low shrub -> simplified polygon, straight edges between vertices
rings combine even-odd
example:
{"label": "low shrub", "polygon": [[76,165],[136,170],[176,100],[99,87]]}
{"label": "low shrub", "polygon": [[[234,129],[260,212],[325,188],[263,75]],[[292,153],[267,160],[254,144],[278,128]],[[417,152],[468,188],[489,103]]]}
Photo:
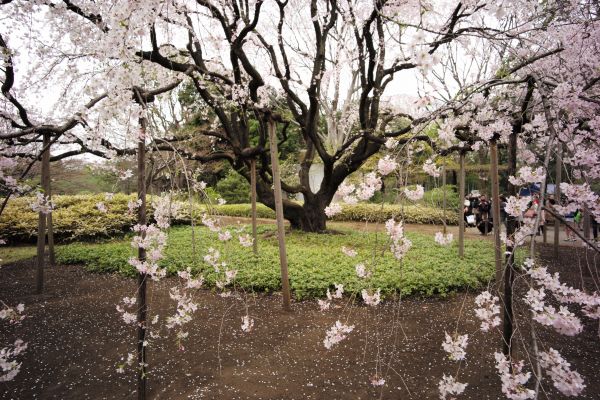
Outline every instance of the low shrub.
{"label": "low shrub", "polygon": [[[52,200],[55,206],[53,213],[53,220],[55,240],[60,241],[106,238],[116,235],[121,235],[135,223],[136,215],[128,213],[128,201],[135,197],[123,194],[115,194],[112,200],[106,201],[103,193],[95,195],[54,196]],[[10,200],[6,209],[0,217],[0,230],[4,238],[12,242],[30,242],[37,237],[38,214],[32,211],[29,205],[32,199],[25,197]],[[96,204],[104,201],[109,211],[104,213],[97,209]]]}
{"label": "low shrub", "polygon": [[[449,246],[438,246],[431,235],[412,233],[407,234],[414,245],[401,263],[389,253],[389,243],[378,234],[343,230],[337,234],[311,234],[293,231],[286,238],[290,284],[296,299],[323,297],[332,283],[343,283],[347,294],[358,293],[365,288],[372,289],[381,288],[383,295],[398,293],[404,295],[445,295],[450,292],[467,287],[475,288],[487,284],[493,276],[494,265],[491,241],[465,240],[465,259],[458,258],[456,243]],[[269,292],[281,290],[277,237],[271,227],[260,226],[259,237],[259,255],[254,257],[251,248],[242,248],[235,239],[224,243],[217,240],[216,235],[203,228],[197,228],[195,254],[191,244],[191,227],[179,227],[171,228],[165,254],[161,264],[171,274],[188,267],[195,271],[203,274],[209,287],[214,287],[216,276],[213,268],[201,260],[209,247],[218,248],[229,268],[239,269],[235,284],[246,290]],[[136,272],[126,261],[136,253],[127,239],[103,243],[75,243],[57,247],[57,261],[63,264],[80,264],[90,271],[101,272],[116,272],[135,277]],[[355,266],[360,261],[375,271],[370,281],[356,277]],[[360,254],[354,259],[341,253],[341,246],[352,246]]]}
{"label": "low shrub", "polygon": [[[54,207],[53,218],[55,237],[56,242],[66,242],[78,240],[94,240],[120,236],[129,231],[136,221],[136,214],[128,214],[128,202],[135,199],[134,195],[117,194],[110,200],[106,200],[104,194],[93,195],[53,196]],[[361,221],[384,222],[390,218],[403,218],[406,223],[427,224],[443,224],[444,213],[441,209],[416,205],[366,204],[344,205],[342,212],[334,217],[333,221]],[[38,215],[30,209],[31,198],[23,197],[10,200],[7,208],[0,217],[0,230],[2,237],[12,243],[23,243],[35,241],[37,235]],[[226,204],[209,206],[211,214],[251,218],[251,204]],[[190,204],[182,200],[178,217],[174,219],[173,224],[190,224]],[[257,204],[257,213],[259,218],[275,218],[275,212],[262,204]],[[202,213],[207,212],[207,206],[193,202],[192,209],[196,223],[200,223]],[[445,214],[447,224],[458,224],[457,214],[448,210]],[[108,210],[105,214],[97,209],[97,202],[103,202]],[[148,200],[148,215],[152,218],[152,203],[150,195]]]}

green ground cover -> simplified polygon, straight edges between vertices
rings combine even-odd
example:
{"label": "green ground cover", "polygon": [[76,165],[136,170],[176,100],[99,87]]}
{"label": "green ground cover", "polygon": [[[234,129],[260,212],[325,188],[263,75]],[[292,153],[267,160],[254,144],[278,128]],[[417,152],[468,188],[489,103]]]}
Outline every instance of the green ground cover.
{"label": "green ground cover", "polygon": [[[418,294],[422,295],[445,294],[458,289],[483,286],[493,277],[494,268],[492,247],[489,241],[467,240],[465,246],[465,258],[461,261],[457,256],[456,244],[447,247],[436,244],[431,235],[407,233],[414,245],[401,264],[388,251],[387,235],[380,233],[366,233],[348,230],[333,234],[310,234],[299,232],[288,233],[286,240],[291,287],[296,299],[322,297],[333,282],[344,284],[347,293],[358,292],[364,288],[381,288],[384,296],[399,291],[403,296]],[[215,234],[203,228],[196,228],[196,255],[192,249],[190,227],[171,227],[165,259],[160,262],[172,274],[179,270],[191,267],[193,271],[204,274],[209,287],[214,286],[216,275],[210,266],[202,260],[209,246],[220,250],[229,267],[240,270],[235,283],[244,289],[271,293],[280,289],[279,259],[276,236],[271,226],[260,226],[259,255],[254,257],[251,248],[242,248],[235,240],[224,243],[218,241]],[[126,261],[136,254],[127,238],[100,243],[73,243],[57,247],[57,261],[62,264],[81,264],[91,272],[117,272],[129,276],[135,276],[135,271]],[[355,264],[362,262],[375,271],[370,280],[359,279],[355,272]],[[355,258],[350,258],[341,252],[341,246],[352,246],[360,254]]]}

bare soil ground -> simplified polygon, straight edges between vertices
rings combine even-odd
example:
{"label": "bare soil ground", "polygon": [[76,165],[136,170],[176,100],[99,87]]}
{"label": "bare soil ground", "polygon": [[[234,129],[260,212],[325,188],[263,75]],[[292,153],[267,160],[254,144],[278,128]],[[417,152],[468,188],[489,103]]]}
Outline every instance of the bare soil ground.
{"label": "bare soil ground", "polygon": [[[196,296],[200,307],[189,327],[190,337],[184,342],[185,350],[180,351],[174,338],[162,332],[162,337],[151,341],[149,348],[149,399],[438,399],[437,384],[443,374],[458,374],[457,379],[470,385],[459,399],[501,399],[500,382],[494,367],[493,352],[501,349],[499,332],[481,333],[473,313],[475,293],[462,293],[443,299],[389,299],[380,307],[368,308],[346,299],[342,306],[322,313],[315,301],[295,302],[291,313],[282,312],[278,295],[248,295],[249,312],[256,322],[251,333],[241,332],[241,317],[246,313],[244,302],[205,290]],[[19,336],[30,346],[22,359],[22,370],[13,382],[0,383],[0,399],[135,399],[135,371],[119,374],[115,371],[120,359],[135,349],[135,330],[122,323],[115,307],[122,297],[134,295],[136,282],[119,276],[91,274],[76,266],[58,266],[46,270],[46,287],[43,295],[34,295],[34,269],[32,260],[0,268],[0,297],[9,304],[25,303],[27,316],[20,326],[1,327],[0,344],[9,343]],[[585,377],[587,386],[581,398],[600,399],[600,343],[598,323],[583,319],[586,324],[583,333],[574,338],[559,335],[536,324],[540,348],[555,347]],[[552,248],[544,248],[542,252],[552,271],[560,271],[565,280],[578,287],[598,282],[599,257],[572,247],[562,247],[558,259],[552,259]],[[467,360],[460,364],[449,360],[441,347],[445,331],[452,332],[457,328],[459,333],[469,333]],[[169,298],[167,289],[177,283],[170,278],[150,285],[149,301],[153,312],[165,317],[174,311],[174,303]],[[326,330],[338,319],[357,326],[347,339],[327,351],[323,345]],[[520,317],[516,345],[518,358],[527,359],[523,344],[529,342],[529,325]],[[540,399],[563,399],[545,376]],[[368,381],[377,368],[387,381],[382,388],[373,388]],[[526,290],[522,281],[518,281],[518,293]]]}

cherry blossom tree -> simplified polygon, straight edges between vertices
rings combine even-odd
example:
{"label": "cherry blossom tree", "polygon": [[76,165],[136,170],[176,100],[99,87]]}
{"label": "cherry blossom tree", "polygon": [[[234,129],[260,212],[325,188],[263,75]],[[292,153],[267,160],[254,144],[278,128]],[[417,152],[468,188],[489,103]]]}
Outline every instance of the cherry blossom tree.
{"label": "cherry blossom tree", "polygon": [[[197,133],[214,139],[209,153],[201,155],[179,148],[180,155],[201,161],[226,160],[249,180],[252,161],[258,166],[257,193],[263,203],[275,207],[272,163],[269,159],[268,130],[277,122],[281,141],[286,142],[289,129],[298,129],[303,141],[297,185],[280,182],[285,192],[304,195],[304,204],[284,200],[284,213],[294,226],[309,231],[324,231],[327,218],[343,210],[344,203],[331,203],[336,192],[345,204],[366,201],[383,188],[383,178],[413,161],[415,141],[426,142],[433,154],[422,166],[423,172],[438,178],[444,169],[438,158],[459,152],[507,149],[509,174],[508,227],[504,243],[495,242],[499,276],[476,300],[476,316],[502,352],[491,353],[499,375],[499,388],[507,398],[534,398],[544,373],[565,396],[581,394],[584,380],[554,348],[543,352],[534,347],[532,366],[514,358],[519,333],[514,331],[513,303],[527,305],[530,319],[569,337],[579,333],[583,324],[572,308],[579,307],[586,318],[599,319],[599,296],[589,288],[574,289],[531,260],[519,266],[514,261],[515,250],[530,240],[532,257],[542,208],[558,216],[582,207],[600,220],[600,199],[590,186],[600,178],[600,98],[598,6],[595,2],[468,1],[456,3],[373,1],[174,1],[37,1],[33,2],[3,1],[3,9],[17,25],[32,16],[44,15],[50,22],[52,40],[37,49],[40,58],[62,72],[56,79],[64,90],[64,108],[56,118],[34,118],[13,86],[13,56],[3,36],[3,104],[1,137],[7,146],[37,144],[45,132],[62,144],[109,156],[132,154],[145,148],[145,139],[136,128],[151,94],[165,82],[191,82],[210,126]],[[141,279],[162,274],[157,264],[165,237],[162,228],[147,224],[141,213],[134,244],[141,252],[131,263],[139,270]],[[516,197],[519,187],[541,182],[542,192],[537,217],[517,229],[516,221],[528,203]],[[413,243],[405,236],[401,215],[386,222],[390,251],[400,264]],[[551,159],[561,159],[565,175],[557,205],[551,208],[543,202]],[[384,95],[409,70],[423,75],[415,96],[406,102]],[[441,347],[459,364],[468,354],[468,335],[449,331]],[[184,292],[172,292],[178,304],[176,316],[169,320],[170,327],[181,327],[196,309]],[[390,152],[357,185],[343,182],[384,147]],[[458,376],[442,375],[439,388],[441,398],[460,395],[467,387]],[[324,346],[329,349],[346,338],[356,327],[339,321],[325,335]],[[228,269],[213,248],[204,260],[223,274],[222,287],[234,281],[236,273]],[[324,167],[324,178],[316,193],[309,186],[310,167],[319,161]],[[380,288],[370,287],[359,293],[367,306],[375,307],[382,301]],[[230,241],[232,234],[206,215],[202,221],[224,241]],[[318,305],[324,310],[343,295],[344,286],[337,284]],[[139,323],[145,333],[148,316],[123,312],[124,322]],[[413,201],[423,196],[423,187],[400,187],[402,195]],[[516,277],[530,287],[523,299],[513,296]],[[144,376],[144,332],[139,341],[137,370]],[[355,268],[358,278],[368,280],[374,271],[359,262]],[[450,243],[452,238],[440,231],[435,240],[441,246]],[[469,62],[459,62],[470,57],[480,64],[476,73],[469,73]],[[248,314],[242,320],[242,329],[250,332],[254,323]],[[386,384],[379,370],[370,382],[377,387]],[[42,196],[35,207],[41,211],[50,207]],[[550,294],[560,304],[557,308],[544,302]],[[157,146],[174,147],[167,139],[157,138]],[[201,280],[182,274],[194,288]],[[535,370],[536,389],[530,389],[531,370]],[[0,170],[4,174],[11,163],[2,159]],[[595,244],[582,238],[591,251],[600,251]],[[144,304],[128,298],[122,302],[129,306]],[[241,246],[251,244],[248,237],[239,237]],[[64,122],[81,130],[62,129]],[[343,252],[352,258],[356,252],[346,248]],[[7,186],[15,183],[2,174]],[[493,190],[498,207],[496,181]]]}
{"label": "cherry blossom tree", "polygon": [[[422,1],[400,5],[384,1],[374,3],[325,1],[316,1],[306,2],[181,2],[175,1],[160,5],[155,2],[122,3],[108,9],[90,2],[61,2],[61,8],[70,11],[89,24],[84,29],[97,29],[94,39],[112,43],[116,35],[125,34],[141,42],[130,48],[119,43],[118,47],[132,55],[131,48],[138,48],[134,55],[174,73],[185,74],[192,80],[202,104],[214,117],[214,129],[204,133],[214,138],[215,146],[209,158],[228,160],[236,170],[249,179],[251,159],[256,159],[259,168],[257,190],[260,200],[273,208],[272,180],[267,149],[266,115],[278,113],[284,122],[280,132],[284,140],[290,123],[300,130],[305,148],[299,161],[299,185],[281,183],[285,192],[303,194],[304,205],[285,201],[285,215],[295,227],[318,232],[325,228],[325,208],[331,201],[337,188],[347,176],[359,169],[368,158],[378,152],[387,139],[410,133],[423,120],[407,113],[387,109],[382,101],[385,90],[402,70],[430,69],[441,46],[476,30],[474,16],[483,6],[460,4],[416,25],[408,32],[399,17],[416,18],[429,8]],[[324,164],[324,179],[315,194],[308,185],[310,168],[316,161]],[[421,42],[417,32],[433,32],[432,41]],[[398,139],[402,143],[426,137],[416,137],[412,134]],[[127,27],[118,26],[118,18],[129,16]],[[394,119],[398,129],[385,130]]]}

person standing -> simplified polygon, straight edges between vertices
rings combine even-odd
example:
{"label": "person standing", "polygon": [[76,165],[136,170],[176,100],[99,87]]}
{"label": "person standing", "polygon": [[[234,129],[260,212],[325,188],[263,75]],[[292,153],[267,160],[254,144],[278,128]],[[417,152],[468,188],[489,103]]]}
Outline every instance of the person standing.
{"label": "person standing", "polygon": [[481,195],[479,199],[478,209],[480,217],[480,225],[479,229],[482,234],[485,235],[491,231],[491,226],[489,217],[491,206],[487,199],[485,195]]}

